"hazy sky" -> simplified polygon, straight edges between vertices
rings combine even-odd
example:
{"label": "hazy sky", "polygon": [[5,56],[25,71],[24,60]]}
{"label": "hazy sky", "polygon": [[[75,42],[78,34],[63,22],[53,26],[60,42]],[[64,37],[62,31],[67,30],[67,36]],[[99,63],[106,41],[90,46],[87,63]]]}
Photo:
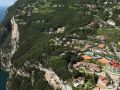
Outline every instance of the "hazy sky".
{"label": "hazy sky", "polygon": [[0,7],[4,7],[12,5],[16,0],[0,0]]}

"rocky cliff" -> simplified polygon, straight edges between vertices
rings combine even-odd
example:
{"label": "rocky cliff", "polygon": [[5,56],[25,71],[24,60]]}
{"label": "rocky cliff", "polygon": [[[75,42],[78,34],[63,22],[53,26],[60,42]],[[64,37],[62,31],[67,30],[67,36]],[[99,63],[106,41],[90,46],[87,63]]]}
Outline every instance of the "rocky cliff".
{"label": "rocky cliff", "polygon": [[[32,73],[26,72],[25,69],[21,68],[18,69],[13,66],[12,63],[11,59],[12,57],[19,47],[19,33],[18,26],[16,22],[14,17],[12,17],[11,20],[11,28],[12,26],[11,35],[11,39],[9,44],[7,45],[11,48],[1,49],[1,68],[6,71],[9,72],[9,76],[6,87],[7,89],[8,90],[9,90],[10,86],[11,88],[10,82],[11,84],[10,80],[15,77],[12,77],[15,75],[12,74],[15,74],[17,76],[19,76],[31,78],[31,82],[33,86],[34,82],[34,71],[33,69]],[[28,61],[26,65],[26,63],[24,64],[26,68],[32,68],[37,69],[43,72],[45,72],[45,75],[44,75],[46,79],[46,80],[49,84],[50,85],[56,90],[60,89],[61,90],[72,90],[72,89],[69,85],[68,86],[66,82],[66,84],[57,76],[55,72],[49,69],[44,68],[40,63],[39,65],[39,62],[35,64],[30,64],[28,65],[29,62]]]}
{"label": "rocky cliff", "polygon": [[11,20],[12,29],[11,34],[11,39],[8,45],[10,48],[2,49],[1,47],[1,56],[0,54],[1,58],[1,65],[2,69],[4,69],[6,71],[10,71],[10,69],[12,66],[11,59],[13,55],[16,51],[18,47],[19,39],[19,35],[18,26],[14,18],[14,16]]}

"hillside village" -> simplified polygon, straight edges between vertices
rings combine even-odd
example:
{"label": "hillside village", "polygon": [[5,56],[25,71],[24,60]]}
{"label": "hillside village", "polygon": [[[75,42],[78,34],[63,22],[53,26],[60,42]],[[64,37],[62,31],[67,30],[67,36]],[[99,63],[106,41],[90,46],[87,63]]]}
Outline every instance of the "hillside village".
{"label": "hillside village", "polygon": [[[70,69],[73,74],[73,76],[71,84],[75,87],[77,88],[86,87],[85,85],[90,85],[91,88],[94,88],[94,90],[119,90],[120,88],[120,66],[119,57],[118,59],[114,52],[111,51],[109,45],[108,47],[107,39],[103,36],[102,35],[102,40],[98,40],[98,38],[95,39],[97,40],[93,40],[98,42],[95,42],[87,43],[87,41],[86,40],[86,44],[82,44],[85,46],[85,45],[89,46],[85,49],[81,51],[80,47],[75,48],[75,52],[76,52],[78,56],[77,60],[78,59],[81,57],[81,59],[76,62],[72,63],[70,67],[71,67]],[[74,72],[76,73],[74,76]],[[92,79],[89,78],[91,77]],[[98,35],[97,37],[99,37]]]}
{"label": "hillside village", "polygon": [[[71,39],[64,38],[62,39],[55,37],[55,39],[50,40],[54,42],[54,45],[58,45],[58,46],[62,45],[65,47],[69,47],[73,49],[70,51],[65,51],[64,53],[60,54],[60,56],[65,57],[65,56],[67,57],[66,53],[72,52],[71,56],[75,54],[75,55],[69,63],[68,70],[73,73],[73,75],[69,82],[73,87],[78,88],[75,90],[82,90],[83,87],[87,87],[88,84],[89,86],[89,88],[96,90],[119,90],[120,88],[120,67],[119,56],[116,55],[117,50],[114,50],[114,47],[112,47],[112,44],[116,44],[113,42],[109,42],[107,36],[99,35],[97,36],[88,36],[87,40]],[[61,29],[61,33],[64,31],[62,27]],[[76,36],[75,34],[74,37]],[[117,44],[119,44],[118,42]],[[69,59],[71,59],[70,57]]]}

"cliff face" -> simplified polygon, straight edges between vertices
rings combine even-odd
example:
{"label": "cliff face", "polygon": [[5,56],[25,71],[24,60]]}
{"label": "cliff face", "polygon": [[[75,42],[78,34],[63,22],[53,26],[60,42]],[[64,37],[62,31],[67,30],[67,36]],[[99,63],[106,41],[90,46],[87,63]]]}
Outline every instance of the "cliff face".
{"label": "cliff face", "polygon": [[19,33],[18,26],[16,22],[14,16],[11,20],[11,28],[12,26],[11,35],[11,39],[9,45],[7,45],[11,48],[1,49],[1,66],[3,70],[4,68],[4,70],[9,72],[9,78],[7,82],[7,86],[6,84],[7,90],[9,90],[11,87],[11,83],[10,79],[11,81],[13,77],[14,79],[14,75],[12,74],[15,74],[17,76],[27,77],[31,79],[31,82],[33,86],[34,84],[34,69],[31,74],[29,72],[25,71],[25,68],[32,68],[37,69],[45,73],[45,75],[44,75],[46,79],[46,80],[49,84],[50,85],[56,90],[60,89],[61,90],[72,90],[72,88],[68,85],[63,82],[57,75],[54,71],[44,68],[41,64],[37,65],[39,63],[35,64],[30,64],[28,65],[24,64],[25,66],[24,70],[23,68],[20,68],[18,69],[13,66],[12,63],[11,59],[13,55],[14,55],[17,50],[19,46]]}
{"label": "cliff face", "polygon": [[17,50],[19,41],[19,35],[18,26],[14,18],[14,16],[11,20],[12,29],[11,32],[12,32],[11,35],[11,39],[9,45],[7,46],[11,48],[1,49],[1,56],[0,54],[1,58],[0,56],[1,60],[1,66],[4,70],[9,71],[10,71],[11,65],[12,67],[11,60],[11,59],[13,55]]}
{"label": "cliff face", "polygon": [[[10,39],[6,48],[1,48],[0,51],[1,49],[0,53],[1,67],[2,69],[8,72],[9,72],[9,78],[12,78],[12,74],[14,74],[14,70],[17,70],[13,67],[11,59],[14,54],[17,50],[19,41],[19,35],[18,26],[14,18],[14,16],[11,20],[11,25],[12,29],[11,27]],[[9,90],[9,87],[10,83],[8,78],[7,85],[6,86],[7,90]]]}
{"label": "cliff face", "polygon": [[[28,66],[30,68],[34,68],[45,73],[44,76],[49,85],[51,85],[54,89],[55,90],[72,90],[72,87],[68,84],[66,83],[61,79],[60,78],[52,69],[48,69],[43,66],[43,65],[38,62],[35,64],[31,64],[28,62],[26,62],[25,65],[28,69]],[[32,77],[31,82],[33,83],[32,86],[34,83],[34,77],[33,79]],[[33,81],[33,82],[32,82],[32,81]]]}
{"label": "cliff face", "polygon": [[58,89],[63,90],[72,90],[72,87],[66,83],[62,82],[64,81],[60,79],[61,78],[57,76],[59,75],[55,75],[57,74],[53,71],[48,69],[43,70],[45,71],[45,77],[47,81],[49,84],[50,85],[55,89],[53,90],[60,90]]}
{"label": "cliff face", "polygon": [[14,18],[14,16],[11,20],[12,29],[11,40],[11,48],[12,46],[11,53],[11,58],[13,54],[17,51],[19,40],[19,35],[18,26]]}

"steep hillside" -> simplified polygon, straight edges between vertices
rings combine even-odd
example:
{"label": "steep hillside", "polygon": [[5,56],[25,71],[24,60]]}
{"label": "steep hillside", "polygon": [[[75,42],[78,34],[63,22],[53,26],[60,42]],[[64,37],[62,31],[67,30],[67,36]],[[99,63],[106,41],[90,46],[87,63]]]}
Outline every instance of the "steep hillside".
{"label": "steep hillside", "polygon": [[[34,65],[38,65],[37,67],[41,64],[43,67],[51,70],[64,81],[65,81],[71,78],[72,74],[71,73],[68,69],[68,65],[70,60],[66,60],[68,59],[61,57],[67,52],[72,52],[74,51],[73,47],[75,46],[71,44],[73,39],[82,40],[86,40],[88,36],[92,36],[100,34],[104,34],[107,35],[106,33],[110,30],[111,30],[112,34],[108,32],[108,36],[111,41],[116,41],[117,42],[120,40],[118,32],[119,32],[120,28],[119,29],[120,23],[120,2],[116,0],[18,0],[13,6],[8,9],[8,12],[5,19],[0,27],[1,27],[0,34],[0,47],[4,54],[2,54],[6,56],[9,58],[2,57],[1,60],[6,60],[6,62],[4,63],[11,64],[6,66],[7,65],[2,65],[4,69],[10,72],[10,77],[8,80],[8,85],[7,83],[8,90],[53,90],[53,88],[55,88],[54,84],[48,83],[47,80],[50,80],[43,76],[46,72],[39,70],[40,69],[34,67]],[[110,37],[114,37],[114,34],[118,40],[117,40]],[[56,90],[61,90],[61,88],[57,88]],[[71,58],[74,58],[74,54],[73,57]]]}

